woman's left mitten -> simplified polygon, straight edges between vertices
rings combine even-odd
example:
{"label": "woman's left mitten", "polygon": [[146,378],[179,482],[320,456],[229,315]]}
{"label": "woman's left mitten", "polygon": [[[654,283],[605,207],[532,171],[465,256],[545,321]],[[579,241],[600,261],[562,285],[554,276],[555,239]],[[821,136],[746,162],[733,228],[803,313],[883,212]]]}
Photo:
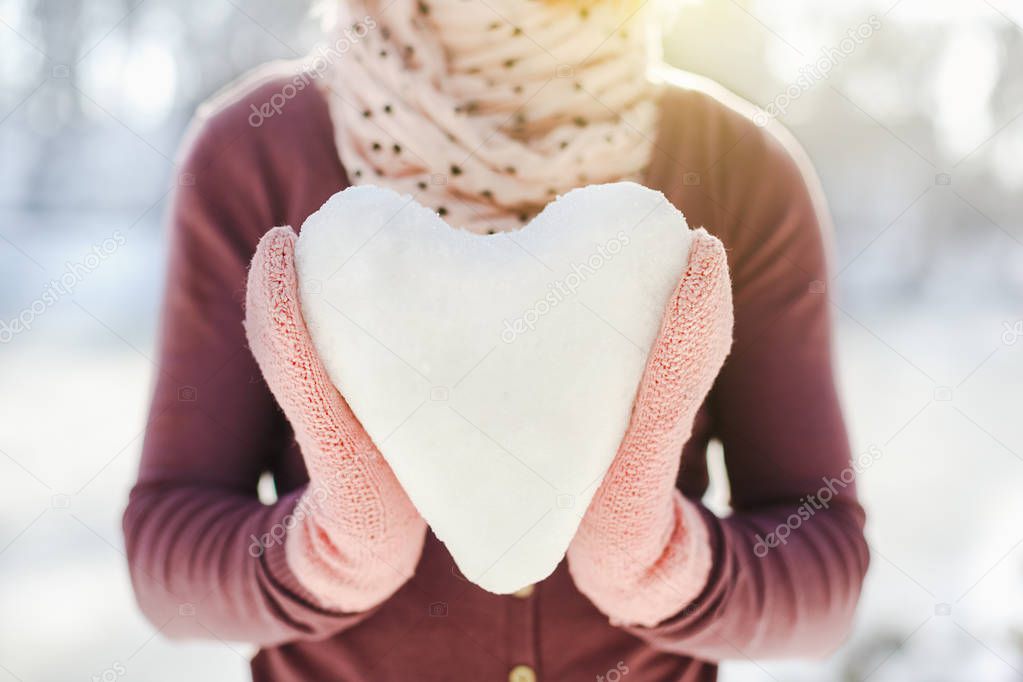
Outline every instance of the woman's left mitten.
{"label": "woman's left mitten", "polygon": [[721,242],[701,229],[695,231],[687,270],[669,302],[635,400],[629,426],[609,470],[591,502],[567,554],[570,572],[579,590],[616,624],[652,626],[683,610],[699,593],[707,581],[711,563],[708,530],[695,504],[686,500],[675,487],[684,445],[689,438],[697,410],[703,402],[731,347],[733,316],[731,288],[725,251]]}

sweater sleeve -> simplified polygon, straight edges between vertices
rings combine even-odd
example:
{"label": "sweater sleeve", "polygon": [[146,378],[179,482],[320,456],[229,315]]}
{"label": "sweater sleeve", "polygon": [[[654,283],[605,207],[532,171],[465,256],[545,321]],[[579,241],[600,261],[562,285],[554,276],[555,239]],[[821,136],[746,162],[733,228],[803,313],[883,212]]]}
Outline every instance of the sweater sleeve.
{"label": "sweater sleeve", "polygon": [[345,615],[322,610],[297,582],[284,559],[283,532],[293,521],[301,489],[285,494],[273,505],[262,504],[257,493],[257,482],[292,441],[291,430],[275,404],[246,345],[242,321],[247,266],[259,238],[277,220],[264,168],[269,162],[237,145],[238,127],[232,116],[215,115],[197,129],[186,149],[170,217],[170,254],[156,368],[156,385],[146,430],[139,475],[123,518],[128,562],[137,600],[148,619],[166,635],[245,641],[265,645],[303,638],[323,638],[359,622],[366,614]]}
{"label": "sweater sleeve", "polygon": [[721,161],[719,172],[693,191],[710,194],[713,207],[706,215],[728,249],[733,281],[735,323],[733,348],[707,401],[709,427],[687,447],[683,457],[705,447],[710,436],[718,438],[723,446],[731,493],[732,515],[720,519],[702,506],[698,508],[709,529],[712,567],[705,589],[683,612],[652,628],[629,629],[659,649],[709,660],[826,655],[845,639],[869,560],[863,532],[864,514],[856,498],[853,466],[833,376],[826,245],[826,212],[813,173],[795,160],[802,150],[788,147],[761,131],[753,131]]}

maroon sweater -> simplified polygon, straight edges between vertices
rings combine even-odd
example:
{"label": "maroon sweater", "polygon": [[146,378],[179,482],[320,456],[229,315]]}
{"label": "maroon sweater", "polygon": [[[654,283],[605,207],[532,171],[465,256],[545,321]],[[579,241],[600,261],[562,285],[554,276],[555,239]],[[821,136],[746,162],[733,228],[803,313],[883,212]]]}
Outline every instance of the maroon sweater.
{"label": "maroon sweater", "polygon": [[[822,206],[814,180],[801,172],[798,152],[730,107],[729,97],[706,85],[672,89],[664,98],[659,138],[645,184],[663,192],[695,226],[704,226],[726,244],[733,281],[736,323],[734,348],[700,414],[684,452],[678,487],[696,501],[708,487],[706,451],[711,438],[722,441],[734,513],[723,519],[706,510],[714,559],[709,584],[694,603],[655,629],[613,627],[576,589],[564,564],[528,594],[497,597],[462,579],[443,545],[429,534],[416,574],[396,595],[368,613],[344,614],[320,609],[287,568],[280,542],[260,554],[254,538],[281,530],[308,480],[300,453],[246,345],[242,322],[246,269],[260,236],[273,225],[296,226],[348,182],[336,152],[325,97],[315,86],[304,89],[256,128],[248,120],[252,111],[281,91],[286,75],[270,67],[203,107],[186,147],[171,218],[171,253],[159,351],[159,368],[138,479],[123,520],[133,585],[143,612],[167,636],[243,640],[263,647],[251,664],[255,680],[506,680],[515,666],[528,666],[540,680],[587,681],[627,668],[630,680],[714,680],[718,659],[824,655],[840,642],[848,628],[868,561],[863,515],[847,475],[850,453],[833,382],[828,301],[819,284],[827,281]],[[280,499],[266,506],[257,497],[257,482],[266,471],[272,474]],[[803,498],[826,486],[836,495],[825,504],[808,504]]]}

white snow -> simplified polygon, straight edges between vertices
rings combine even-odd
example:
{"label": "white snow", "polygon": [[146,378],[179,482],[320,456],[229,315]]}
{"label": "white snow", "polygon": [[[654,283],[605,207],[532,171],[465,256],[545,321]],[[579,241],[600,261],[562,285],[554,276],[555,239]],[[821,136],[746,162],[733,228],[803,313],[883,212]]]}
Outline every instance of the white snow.
{"label": "white snow", "polygon": [[389,190],[365,186],[337,193],[302,226],[296,256],[304,315],[327,370],[423,515],[468,579],[495,593],[508,593],[547,577],[560,562],[591,498],[615,454],[628,422],[632,402],[666,305],[688,261],[691,234],[681,213],[657,192],[630,182],[575,189],[551,204],[525,228],[512,233],[483,236],[451,228],[435,212]]}

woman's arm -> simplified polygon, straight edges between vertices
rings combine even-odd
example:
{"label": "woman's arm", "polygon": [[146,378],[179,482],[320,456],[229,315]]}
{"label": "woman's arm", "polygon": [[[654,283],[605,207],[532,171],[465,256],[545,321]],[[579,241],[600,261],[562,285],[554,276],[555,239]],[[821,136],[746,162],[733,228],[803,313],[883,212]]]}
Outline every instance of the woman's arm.
{"label": "woman's arm", "polygon": [[355,624],[367,614],[344,615],[314,606],[317,602],[298,583],[285,560],[283,531],[303,490],[294,491],[268,507],[257,499],[257,481],[292,442],[291,431],[276,405],[247,346],[242,325],[247,267],[260,236],[281,218],[274,214],[259,157],[238,150],[239,131],[252,135],[243,122],[216,116],[204,123],[187,148],[172,209],[170,259],[158,350],[156,387],[147,427],[139,476],[123,519],[129,564],[135,591],[144,614],[166,635],[243,640],[264,645],[304,637],[320,638]]}
{"label": "woman's arm", "polygon": [[[652,628],[633,627],[628,629],[660,649],[712,660],[743,658],[825,655],[841,642],[849,627],[868,563],[868,550],[863,534],[864,514],[855,496],[848,442],[834,383],[828,294],[829,276],[819,215],[821,203],[812,171],[802,171],[793,158],[795,152],[751,125],[735,135],[737,139],[701,186],[684,190],[711,203],[714,226],[729,252],[735,311],[734,345],[709,397],[710,436],[723,442],[734,513],[723,519],[700,507],[710,535],[712,570],[702,593],[679,614]],[[687,446],[685,456],[705,446],[706,437]]]}

